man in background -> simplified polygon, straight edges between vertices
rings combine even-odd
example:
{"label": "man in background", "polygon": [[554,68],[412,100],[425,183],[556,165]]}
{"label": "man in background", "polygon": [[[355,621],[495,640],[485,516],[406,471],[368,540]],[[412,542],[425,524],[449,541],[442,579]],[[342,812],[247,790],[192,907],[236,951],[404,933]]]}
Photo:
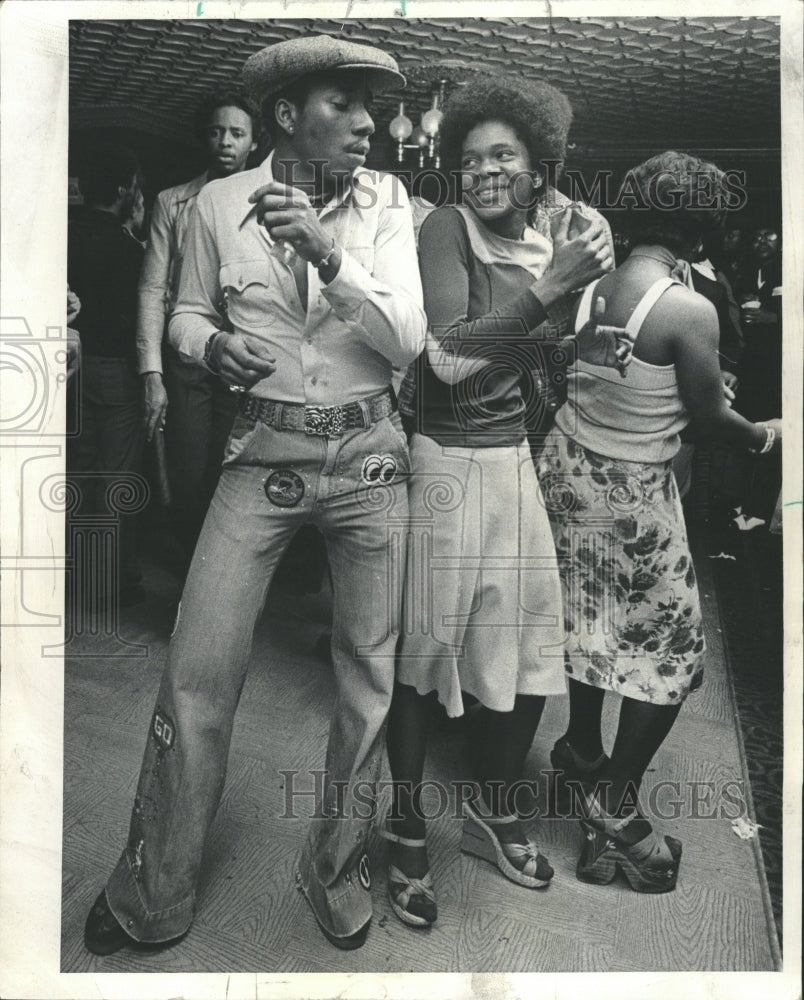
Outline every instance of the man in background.
{"label": "man in background", "polygon": [[[79,382],[80,430],[76,437],[68,439],[67,469],[81,495],[80,514],[108,515],[107,495],[117,473],[140,473],[143,444],[140,383],[137,376],[135,343],[138,282],[143,258],[143,246],[124,229],[124,222],[132,216],[141,197],[139,166],[133,152],[119,146],[97,146],[82,168],[79,184],[86,208],[68,225],[68,285],[82,305],[71,325],[80,333],[81,369]],[[136,551],[132,516],[121,517],[116,596],[121,607],[139,603],[145,598]],[[100,598],[108,604],[115,595],[107,593]]]}
{"label": "man in background", "polygon": [[203,368],[186,364],[163,339],[177,296],[188,228],[199,192],[208,182],[241,173],[258,144],[258,120],[243,96],[236,92],[224,92],[211,97],[198,109],[197,132],[206,152],[208,170],[187,183],[164,190],[156,197],[138,295],[137,345],[138,369],[144,382],[146,435],[149,442],[155,433],[165,429],[167,462],[176,521],[175,526],[186,568],[219,476],[225,444],[233,423],[237,401],[223,383]]}

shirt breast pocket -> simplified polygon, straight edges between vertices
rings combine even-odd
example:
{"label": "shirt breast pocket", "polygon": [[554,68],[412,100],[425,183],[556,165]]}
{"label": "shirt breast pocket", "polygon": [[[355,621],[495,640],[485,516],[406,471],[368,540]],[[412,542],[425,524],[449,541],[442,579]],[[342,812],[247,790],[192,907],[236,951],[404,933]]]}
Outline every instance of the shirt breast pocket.
{"label": "shirt breast pocket", "polygon": [[224,300],[223,306],[233,329],[254,332],[272,324],[275,318],[275,297],[277,285],[277,276],[273,273],[271,260],[263,258],[259,260],[235,261],[222,264],[219,277]]}

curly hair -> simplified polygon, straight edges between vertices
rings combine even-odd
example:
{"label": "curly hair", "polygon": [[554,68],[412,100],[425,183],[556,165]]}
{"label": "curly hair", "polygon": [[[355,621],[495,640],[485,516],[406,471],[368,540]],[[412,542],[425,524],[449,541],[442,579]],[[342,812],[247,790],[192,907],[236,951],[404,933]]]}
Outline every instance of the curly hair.
{"label": "curly hair", "polygon": [[215,92],[207,96],[198,106],[195,116],[195,132],[198,139],[203,142],[207,128],[214,112],[220,108],[235,107],[247,114],[251,118],[253,140],[259,143],[262,138],[263,126],[259,112],[242,92],[236,89]]}
{"label": "curly hair", "polygon": [[441,129],[441,149],[444,165],[447,170],[458,170],[460,166],[461,148],[466,135],[479,123],[487,121],[501,121],[510,125],[528,150],[533,168],[548,161],[556,165],[551,176],[557,179],[564,162],[567,139],[572,118],[572,108],[566,96],[555,88],[541,81],[523,80],[504,82],[497,78],[478,74],[465,89],[457,90],[446,102]]}
{"label": "curly hair", "polygon": [[664,245],[678,253],[702,238],[707,245],[725,222],[729,191],[726,175],[715,164],[692,155],[673,151],[668,151],[652,157],[627,173],[621,192],[627,191],[634,202],[628,206],[625,225],[632,244],[650,242]]}

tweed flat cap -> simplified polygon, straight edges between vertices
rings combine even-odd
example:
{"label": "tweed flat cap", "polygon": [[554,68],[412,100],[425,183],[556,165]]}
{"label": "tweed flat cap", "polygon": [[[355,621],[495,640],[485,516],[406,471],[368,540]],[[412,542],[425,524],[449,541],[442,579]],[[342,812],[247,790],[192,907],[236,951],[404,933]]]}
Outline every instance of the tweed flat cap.
{"label": "tweed flat cap", "polygon": [[247,59],[242,70],[243,84],[249,96],[259,105],[268,94],[276,93],[308,74],[338,70],[365,70],[369,88],[376,93],[403,87],[406,81],[393,58],[375,47],[351,42],[325,35],[295,38],[266,47]]}

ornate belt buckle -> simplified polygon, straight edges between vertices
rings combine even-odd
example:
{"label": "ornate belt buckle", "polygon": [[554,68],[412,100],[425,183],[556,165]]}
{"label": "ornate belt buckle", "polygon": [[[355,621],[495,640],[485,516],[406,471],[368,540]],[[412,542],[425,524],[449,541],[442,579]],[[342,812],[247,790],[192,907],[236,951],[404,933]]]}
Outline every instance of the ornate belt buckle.
{"label": "ornate belt buckle", "polygon": [[305,406],[304,417],[304,433],[312,435],[336,437],[342,436],[344,429],[344,416],[342,407]]}

